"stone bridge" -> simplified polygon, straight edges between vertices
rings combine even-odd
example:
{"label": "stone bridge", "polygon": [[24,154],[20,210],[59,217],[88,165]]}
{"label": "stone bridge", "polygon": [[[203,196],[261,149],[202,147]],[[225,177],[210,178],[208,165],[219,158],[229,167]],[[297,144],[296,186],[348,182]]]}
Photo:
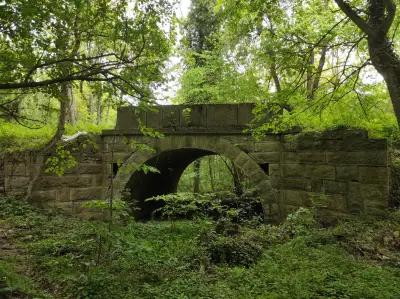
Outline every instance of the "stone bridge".
{"label": "stone bridge", "polygon": [[[372,214],[380,213],[388,206],[389,188],[388,145],[385,139],[370,139],[364,130],[335,130],[318,133],[284,134],[267,135],[257,141],[245,130],[252,119],[253,104],[215,104],[211,105],[176,105],[155,107],[153,111],[146,111],[133,107],[119,108],[115,130],[105,130],[101,135],[90,137],[81,136],[64,146],[77,158],[77,166],[68,170],[62,177],[47,173],[39,162],[45,159],[34,152],[13,153],[3,158],[0,165],[0,192],[15,196],[24,196],[30,181],[34,179],[31,200],[44,207],[56,207],[72,213],[88,215],[89,211],[81,206],[88,200],[105,199],[113,194],[114,198],[121,197],[127,188],[130,192],[129,198],[135,199],[141,209],[140,216],[147,217],[153,208],[144,199],[157,195],[175,192],[181,175],[187,166],[199,157],[217,154],[229,158],[246,177],[260,196],[267,221],[278,221],[290,212],[301,206],[317,205],[323,215],[334,217],[349,214],[367,213]],[[143,164],[159,168],[160,173],[145,173]],[[153,137],[161,132],[164,137]]]}

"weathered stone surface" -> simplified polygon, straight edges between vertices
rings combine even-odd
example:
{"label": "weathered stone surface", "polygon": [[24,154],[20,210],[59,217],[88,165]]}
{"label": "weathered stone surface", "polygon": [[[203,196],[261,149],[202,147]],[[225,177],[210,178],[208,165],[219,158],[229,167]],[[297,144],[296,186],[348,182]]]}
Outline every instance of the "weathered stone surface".
{"label": "weathered stone surface", "polygon": [[71,192],[71,188],[65,187],[61,188],[58,188],[56,194],[56,201],[59,202],[67,202],[71,200],[70,196]]}
{"label": "weathered stone surface", "polygon": [[15,162],[17,163],[7,163],[5,168],[5,172],[7,175],[20,176],[25,176],[27,175],[26,164],[28,163],[19,162]]}
{"label": "weathered stone surface", "polygon": [[236,146],[242,150],[247,153],[254,152],[255,150],[255,146],[254,142],[248,142],[244,143],[238,143],[234,145]]}
{"label": "weathered stone surface", "polygon": [[322,165],[324,164],[319,165],[315,164],[310,165],[304,164],[294,163],[292,164],[282,164],[283,175],[289,177],[306,177],[310,178],[331,179],[335,179],[335,167],[331,165]]}
{"label": "weathered stone surface", "polygon": [[27,188],[26,187],[29,183],[30,179],[29,177],[17,176],[12,176],[8,182],[11,189]]}
{"label": "weathered stone surface", "polygon": [[311,184],[310,180],[303,178],[292,177],[290,178],[281,178],[280,183],[280,189],[300,190],[311,190]]}
{"label": "weathered stone surface", "polygon": [[53,189],[61,187],[88,187],[92,185],[94,181],[95,177],[91,175],[65,175],[60,177],[56,176],[43,176],[39,178],[36,182],[35,186],[35,190],[40,190]]}
{"label": "weathered stone surface", "polygon": [[258,152],[278,152],[282,150],[282,147],[280,142],[274,141],[261,141],[255,143],[255,151]]}
{"label": "weathered stone surface", "polygon": [[388,186],[376,184],[360,184],[360,195],[364,201],[365,209],[367,209],[369,205],[370,206],[382,206],[387,207],[388,205]]}
{"label": "weathered stone surface", "polygon": [[49,190],[45,191],[33,191],[32,194],[32,201],[35,202],[43,202],[54,201],[56,200],[57,192],[56,190]]}
{"label": "weathered stone surface", "polygon": [[358,166],[336,166],[336,178],[337,180],[348,181],[358,181],[359,179],[359,177]]}
{"label": "weathered stone surface", "polygon": [[279,164],[276,164],[272,163],[270,164],[269,165],[269,175],[273,177],[280,176],[281,174],[281,168]]}
{"label": "weathered stone surface", "polygon": [[359,181],[363,183],[379,183],[388,184],[389,178],[389,169],[386,167],[376,167],[363,166],[359,167]]}
{"label": "weathered stone surface", "polygon": [[283,155],[283,159],[282,163],[290,163],[301,162],[320,163],[325,163],[326,159],[325,158],[325,153],[323,152],[284,152]]}
{"label": "weathered stone surface", "polygon": [[84,174],[99,174],[103,173],[103,164],[80,164],[78,168],[79,169],[79,173]]}
{"label": "weathered stone surface", "polygon": [[360,183],[354,182],[350,182],[348,183],[347,202],[347,206],[348,212],[352,213],[353,214],[358,214],[364,211],[365,207],[364,206],[364,201],[360,191]]}
{"label": "weathered stone surface", "polygon": [[89,200],[99,200],[103,198],[104,198],[105,193],[105,189],[102,187],[91,187],[87,188],[76,188],[71,190],[70,198],[72,201]]}
{"label": "weathered stone surface", "polygon": [[347,183],[343,182],[334,181],[330,180],[323,180],[323,186],[325,193],[330,194],[345,194],[347,191]]}
{"label": "weathered stone surface", "polygon": [[251,153],[250,156],[258,162],[256,163],[273,163],[280,162],[280,153],[278,152],[257,152],[255,153]]}
{"label": "weathered stone surface", "polygon": [[327,162],[330,164],[351,164],[358,165],[387,166],[387,152],[383,151],[373,151],[369,152],[327,152],[326,154]]}
{"label": "weathered stone surface", "polygon": [[325,179],[334,179],[335,177],[335,167],[330,165],[305,165],[305,174],[307,177]]}
{"label": "weathered stone surface", "polygon": [[238,122],[237,107],[233,105],[226,104],[223,104],[219,105],[211,105],[207,106],[207,127],[236,126],[238,125]]}
{"label": "weathered stone surface", "polygon": [[305,173],[305,164],[293,163],[291,164],[282,164],[282,175],[285,177],[303,177]]}

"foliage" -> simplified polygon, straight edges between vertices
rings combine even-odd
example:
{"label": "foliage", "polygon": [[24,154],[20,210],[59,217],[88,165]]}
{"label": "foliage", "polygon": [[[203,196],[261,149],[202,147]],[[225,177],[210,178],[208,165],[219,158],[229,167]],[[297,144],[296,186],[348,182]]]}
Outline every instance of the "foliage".
{"label": "foliage", "polygon": [[149,198],[145,201],[158,201],[162,203],[161,207],[154,211],[155,215],[159,214],[163,217],[169,219],[185,219],[208,218],[215,220],[225,218],[235,222],[243,222],[252,221],[255,223],[262,221],[262,208],[258,198],[253,195],[248,195],[238,196],[230,192],[220,192],[216,193],[206,193],[202,194],[188,193],[173,193]]}
{"label": "foliage", "polygon": [[57,144],[55,151],[55,154],[49,157],[46,161],[46,168],[45,172],[48,173],[52,173],[58,175],[56,176],[61,176],[68,170],[74,168],[77,164],[78,163],[75,158],[68,149],[65,148],[65,145],[61,144]]}
{"label": "foliage", "polygon": [[[24,266],[21,262],[24,258],[33,270],[19,274],[33,281],[38,286],[57,298],[198,298],[202,297],[223,298],[237,297],[242,298],[263,297],[268,298],[397,298],[400,293],[400,275],[398,265],[399,260],[396,237],[399,227],[399,213],[390,213],[383,219],[370,219],[354,218],[344,220],[335,227],[327,228],[310,225],[307,233],[290,236],[282,226],[261,225],[256,228],[241,226],[238,235],[232,239],[223,233],[216,233],[214,224],[208,221],[176,222],[173,230],[168,223],[158,222],[114,224],[112,234],[108,232],[107,223],[88,221],[55,214],[45,214],[20,201],[2,198],[0,204],[1,227],[7,225],[12,232],[10,239],[29,252],[15,262],[16,270]],[[218,252],[237,245],[242,251],[235,256],[234,261],[243,256],[247,266],[229,266],[225,263],[207,263],[207,244],[199,246],[200,232],[211,232],[217,235],[213,247]],[[290,221],[301,226],[308,221],[307,213],[302,212]],[[245,240],[252,242],[247,249]],[[385,258],[380,252],[385,251]],[[6,272],[7,277],[13,274]],[[260,246],[262,253],[258,255]]]}

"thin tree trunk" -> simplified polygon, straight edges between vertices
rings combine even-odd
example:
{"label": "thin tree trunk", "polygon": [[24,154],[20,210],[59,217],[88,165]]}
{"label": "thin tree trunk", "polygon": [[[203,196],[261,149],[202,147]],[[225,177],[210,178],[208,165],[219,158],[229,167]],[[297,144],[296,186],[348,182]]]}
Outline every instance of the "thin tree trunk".
{"label": "thin tree trunk", "polygon": [[215,191],[214,178],[213,170],[212,168],[212,164],[211,162],[212,156],[210,156],[209,155],[208,160],[209,176],[211,189],[213,193]]}
{"label": "thin tree trunk", "polygon": [[273,79],[276,91],[277,93],[281,92],[281,87],[280,80],[277,73],[276,64],[274,60],[270,68],[271,75]]}
{"label": "thin tree trunk", "polygon": [[307,63],[306,76],[306,84],[307,98],[310,99],[311,99],[312,95],[313,82],[313,78],[314,60],[315,60],[314,53],[314,49],[311,48],[309,51],[310,51],[309,58]]}
{"label": "thin tree trunk", "polygon": [[319,62],[317,70],[314,76],[313,83],[310,96],[310,99],[314,99],[315,92],[316,92],[319,87],[319,85],[323,69],[325,64],[328,47],[326,46],[324,46],[321,50]]}
{"label": "thin tree trunk", "polygon": [[195,193],[199,193],[200,191],[200,170],[201,162],[198,158],[197,160],[195,160],[193,164],[194,168],[194,173],[195,173],[193,185],[193,192]]}
{"label": "thin tree trunk", "polygon": [[62,85],[66,87],[66,91],[62,92],[65,93],[63,96],[66,99],[61,101],[64,101],[68,103],[66,117],[66,122],[75,125],[77,121],[77,109],[75,97],[74,98],[72,87],[70,83],[67,83]]}

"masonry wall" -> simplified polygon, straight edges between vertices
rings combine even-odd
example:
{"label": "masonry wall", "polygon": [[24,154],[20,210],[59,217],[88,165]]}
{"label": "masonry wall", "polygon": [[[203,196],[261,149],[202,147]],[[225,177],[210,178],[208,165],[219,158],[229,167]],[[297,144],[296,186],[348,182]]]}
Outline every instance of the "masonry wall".
{"label": "masonry wall", "polygon": [[[70,213],[74,213],[79,214],[84,211],[87,213],[87,209],[83,209],[82,205],[89,200],[100,199],[104,199],[105,189],[105,185],[103,173],[102,150],[100,138],[93,138],[81,137],[65,146],[65,150],[71,151],[77,162],[77,166],[71,169],[66,170],[64,175],[60,176],[47,172],[47,166],[41,167],[41,160],[46,161],[48,157],[31,151],[27,152],[8,154],[3,161],[4,166],[2,174],[5,178],[4,193],[6,195],[23,198],[26,195],[29,183],[36,177],[35,183],[32,189],[32,201],[37,205],[44,208],[58,208]],[[37,178],[35,172],[40,170],[40,174]]]}
{"label": "masonry wall", "polygon": [[[295,135],[270,135],[259,141],[255,141],[251,136],[243,134],[225,135],[220,136],[245,152],[257,162],[267,175],[276,194],[275,203],[278,207],[280,218],[301,206],[318,205],[322,213],[332,216],[363,213],[379,214],[388,206],[389,184],[388,151],[386,140],[376,139],[369,139],[366,132],[358,130],[336,130],[322,133],[306,133]],[[123,162],[130,155],[133,149],[125,142],[130,139],[123,136],[112,137],[111,135],[93,138],[89,143],[83,136],[66,147],[77,157],[78,166],[69,170],[61,177],[47,173],[42,169],[41,173],[33,187],[32,197],[34,202],[43,207],[60,208],[73,213],[81,213],[83,203],[89,200],[104,199],[113,173],[112,164]],[[28,186],[40,164],[39,159],[48,159],[33,152],[26,152],[9,155],[0,161],[0,192],[15,196],[24,196]],[[111,153],[111,140],[118,140],[114,146],[115,154]],[[148,138],[129,136],[134,140],[140,139],[145,142]]]}
{"label": "masonry wall", "polygon": [[301,206],[308,206],[315,205],[320,207],[320,212],[331,215],[367,213],[372,214],[380,214],[384,208],[388,207],[389,185],[388,150],[386,139],[369,139],[365,131],[357,130],[335,130],[322,133],[312,133],[274,137],[268,137],[262,141],[254,143],[254,148],[248,149],[249,154],[261,164],[267,163],[272,185],[277,191],[281,215],[285,215]]}

